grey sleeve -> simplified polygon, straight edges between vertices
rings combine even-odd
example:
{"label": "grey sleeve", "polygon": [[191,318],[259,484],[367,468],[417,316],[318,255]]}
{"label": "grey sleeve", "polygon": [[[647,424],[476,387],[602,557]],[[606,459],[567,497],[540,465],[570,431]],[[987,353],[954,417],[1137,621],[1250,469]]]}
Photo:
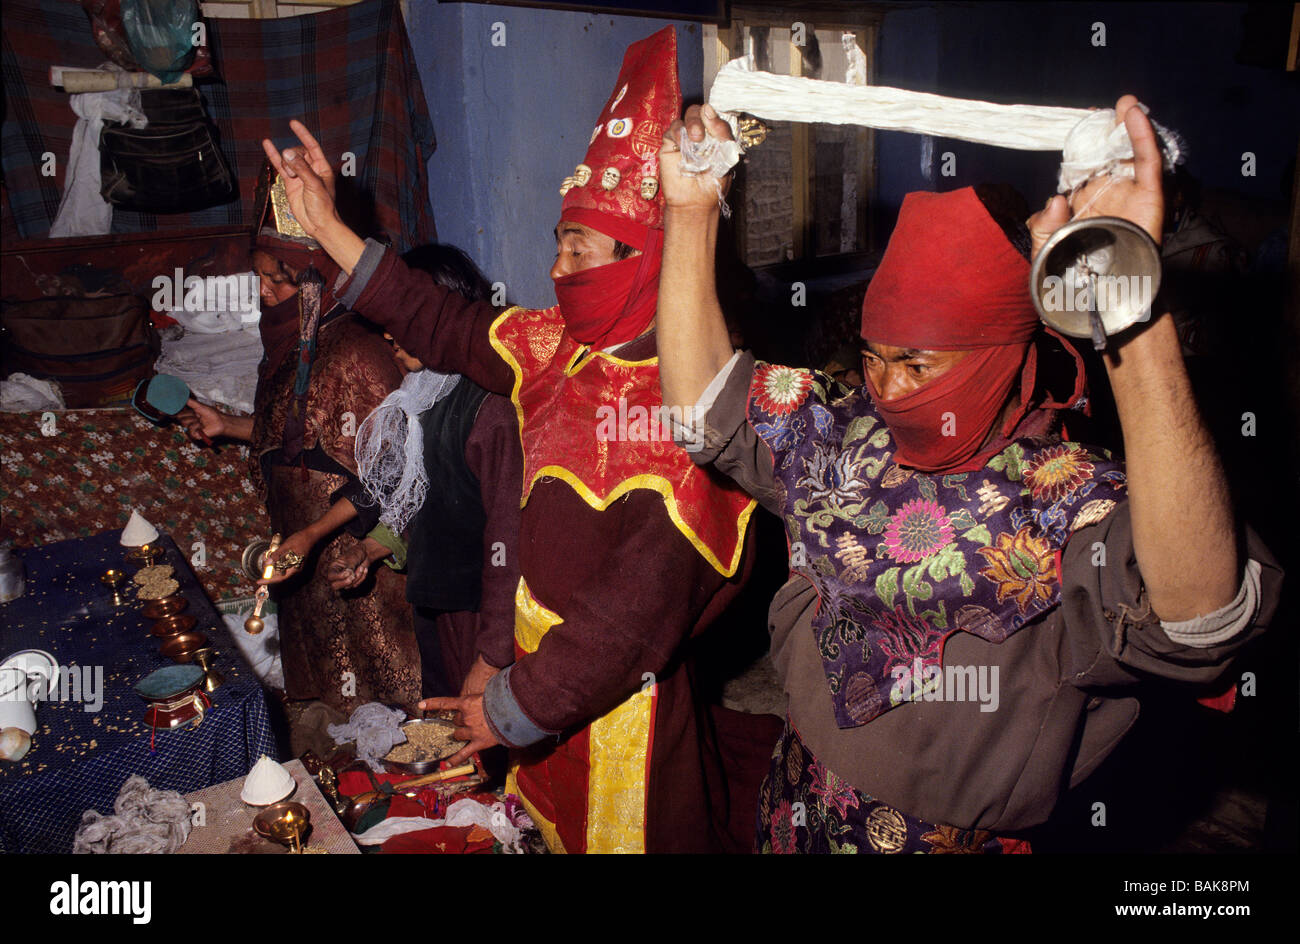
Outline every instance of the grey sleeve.
{"label": "grey sleeve", "polygon": [[386,250],[384,246],[373,239],[367,237],[363,252],[350,277],[340,272],[333,289],[344,306],[349,309],[353,308],[367,286]]}
{"label": "grey sleeve", "polygon": [[711,465],[731,478],[766,509],[776,514],[781,514],[780,487],[774,476],[772,453],[748,422],[747,413],[749,393],[755,369],[755,359],[750,352],[738,352],[704,392],[694,414],[693,434],[687,450],[695,464],[703,466]]}
{"label": "grey sleeve", "polygon": [[510,747],[522,748],[554,736],[556,732],[550,732],[536,725],[520,707],[514,696],[509,683],[510,674],[515,666],[511,665],[492,676],[485,687],[483,707],[486,721],[500,742]]}
{"label": "grey sleeve", "polygon": [[1212,684],[1228,667],[1237,649],[1266,629],[1277,607],[1283,572],[1255,533],[1248,528],[1242,587],[1237,599],[1216,613],[1180,623],[1163,624],[1151,608],[1134,553],[1128,501],[1122,502],[1104,520],[1075,532],[1062,553],[1062,611],[1065,621],[1062,660],[1063,680],[1080,688],[1130,685],[1149,675],[1196,684]]}

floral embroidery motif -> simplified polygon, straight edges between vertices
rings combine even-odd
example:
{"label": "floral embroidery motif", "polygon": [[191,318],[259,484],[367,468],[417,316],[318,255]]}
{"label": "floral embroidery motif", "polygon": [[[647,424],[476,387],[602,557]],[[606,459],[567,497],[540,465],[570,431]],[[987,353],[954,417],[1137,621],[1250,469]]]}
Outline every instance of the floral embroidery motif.
{"label": "floral embroidery motif", "polygon": [[833,452],[818,449],[805,464],[806,474],[796,482],[796,488],[807,489],[807,501],[809,505],[819,502],[843,508],[851,503],[861,504],[863,500],[862,493],[870,484],[859,476],[854,463],[854,453],[845,451]]}
{"label": "floral embroidery motif", "polygon": [[903,563],[915,563],[935,554],[953,540],[954,531],[944,509],[932,500],[917,499],[908,502],[892,517],[884,535],[885,552],[892,558]]}
{"label": "floral embroidery motif", "polygon": [[925,685],[896,686],[896,670],[937,667],[943,638],[965,630],[987,641],[999,642],[1059,604],[1061,591],[1053,557],[1074,529],[1104,519],[1124,493],[1125,473],[1113,460],[1072,443],[1030,437],[1012,443],[977,472],[935,476],[896,464],[893,438],[871,401],[860,389],[843,394],[821,373],[763,366],[756,368],[749,405],[750,425],[772,450],[777,492],[792,549],[798,545],[802,560],[790,564],[814,583],[821,602],[811,622],[838,725],[844,729],[862,724],[914,698]]}
{"label": "floral embroidery motif", "polygon": [[914,658],[922,658],[937,652],[940,636],[932,636],[931,629],[924,620],[910,616],[899,606],[892,610],[883,610],[872,622],[872,628],[881,633],[881,645],[890,655],[893,662],[910,664]]}
{"label": "floral embroidery motif", "polygon": [[825,811],[833,810],[840,817],[844,817],[850,809],[858,807],[858,800],[851,785],[837,776],[814,758],[809,768],[812,775],[812,782],[810,786],[810,792],[821,801],[817,804],[820,810]]}
{"label": "floral embroidery motif", "polygon": [[770,819],[770,851],[775,854],[793,854],[798,851],[794,843],[793,811],[791,802],[783,799],[772,811]]}
{"label": "floral embroidery motif", "polygon": [[990,563],[988,567],[980,571],[980,575],[996,583],[998,603],[1013,598],[1022,614],[1032,602],[1047,602],[1058,589],[1055,584],[1054,551],[1047,541],[1034,536],[1026,526],[1013,535],[1006,533],[999,534],[994,546],[976,550]]}
{"label": "floral embroidery motif", "polygon": [[767,365],[756,369],[753,388],[755,403],[766,412],[776,416],[788,415],[804,401],[813,384],[811,371],[777,365]]}
{"label": "floral embroidery motif", "polygon": [[921,835],[923,842],[930,843],[932,854],[980,854],[985,852],[985,846],[993,837],[991,832],[980,830],[965,830],[950,826],[939,826],[934,830]]}
{"label": "floral embroidery motif", "polygon": [[1092,477],[1095,468],[1092,462],[1086,461],[1085,453],[1073,443],[1065,443],[1044,450],[1025,462],[1022,468],[1022,478],[1036,501],[1054,503],[1069,497]]}

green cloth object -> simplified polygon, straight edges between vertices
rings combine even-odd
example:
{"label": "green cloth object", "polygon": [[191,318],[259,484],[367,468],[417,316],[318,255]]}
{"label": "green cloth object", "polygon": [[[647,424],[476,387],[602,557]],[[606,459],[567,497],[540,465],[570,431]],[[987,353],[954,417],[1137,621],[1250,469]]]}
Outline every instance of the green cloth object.
{"label": "green cloth object", "polygon": [[380,523],[366,535],[381,544],[391,552],[391,557],[384,559],[383,563],[395,570],[404,570],[407,562],[407,550],[406,543],[386,525]]}

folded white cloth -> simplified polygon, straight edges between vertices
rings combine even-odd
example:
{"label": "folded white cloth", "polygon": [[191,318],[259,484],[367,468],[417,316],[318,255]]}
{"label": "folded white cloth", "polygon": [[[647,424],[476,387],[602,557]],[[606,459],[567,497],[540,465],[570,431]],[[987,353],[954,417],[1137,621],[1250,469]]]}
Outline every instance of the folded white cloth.
{"label": "folded white cloth", "polygon": [[[135,128],[144,128],[148,120],[141,109],[139,89],[120,88],[111,91],[74,94],[70,96],[71,107],[79,118],[75,126],[65,176],[64,194],[57,214],[49,232],[50,237],[105,235],[111,231],[113,207],[100,195],[101,183],[99,139],[104,122],[108,120],[126,123]],[[103,67],[115,71],[124,71],[110,63]]]}
{"label": "folded white cloth", "polygon": [[219,334],[187,333],[177,340],[163,340],[161,353],[155,365],[156,372],[175,375],[188,384],[192,393],[202,401],[247,414],[253,411],[257,380],[257,368],[263,353],[259,331],[253,326],[239,330],[226,331]]}
{"label": "folded white cloth", "polygon": [[64,410],[66,406],[59,386],[57,382],[35,378],[20,372],[15,372],[0,382],[0,412],[28,412],[52,410]]}

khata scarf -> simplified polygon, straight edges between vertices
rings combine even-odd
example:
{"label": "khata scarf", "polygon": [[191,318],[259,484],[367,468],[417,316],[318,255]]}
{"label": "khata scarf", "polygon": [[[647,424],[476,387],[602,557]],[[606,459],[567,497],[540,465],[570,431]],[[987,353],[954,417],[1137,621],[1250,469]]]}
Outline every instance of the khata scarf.
{"label": "khata scarf", "polygon": [[368,495],[381,506],[380,521],[396,533],[402,533],[425,501],[429,485],[423,454],[423,433],[419,420],[420,415],[453,391],[462,376],[425,369],[407,374],[399,388],[391,393],[363,422],[356,435],[355,454],[361,482]]}

